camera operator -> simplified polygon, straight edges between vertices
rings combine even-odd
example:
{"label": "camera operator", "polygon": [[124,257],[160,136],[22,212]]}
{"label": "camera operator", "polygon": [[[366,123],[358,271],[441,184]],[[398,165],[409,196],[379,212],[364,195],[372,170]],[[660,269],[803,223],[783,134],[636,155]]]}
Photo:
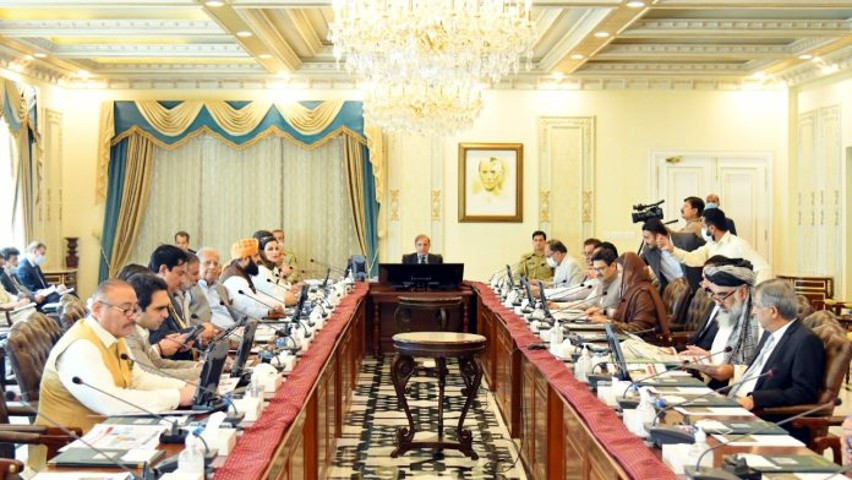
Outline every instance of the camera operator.
{"label": "camera operator", "polygon": [[679,231],[691,233],[699,237],[701,237],[702,224],[700,220],[705,206],[704,201],[698,197],[692,196],[685,198],[681,210],[682,218],[686,221],[686,225]]}
{"label": "camera operator", "polygon": [[671,232],[659,218],[650,218],[642,226],[643,245],[641,257],[650,268],[657,280],[660,292],[664,291],[668,283],[685,276],[689,282],[692,291],[698,290],[701,279],[701,268],[687,266],[682,264],[670,252],[657,248],[658,238],[667,238],[668,242],[680,249],[687,251],[695,250],[705,244],[704,240],[690,233],[678,232]]}

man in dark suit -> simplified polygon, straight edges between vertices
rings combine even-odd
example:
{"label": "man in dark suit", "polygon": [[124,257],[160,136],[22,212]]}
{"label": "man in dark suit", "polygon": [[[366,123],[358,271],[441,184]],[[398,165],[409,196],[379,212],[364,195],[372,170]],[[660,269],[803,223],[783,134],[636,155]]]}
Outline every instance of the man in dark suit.
{"label": "man in dark suit", "polygon": [[148,268],[158,277],[166,282],[171,301],[169,307],[169,314],[156,330],[151,331],[149,337],[150,343],[157,346],[162,357],[177,360],[190,360],[194,358],[190,349],[192,342],[186,344],[188,333],[182,333],[191,327],[189,317],[184,313],[182,304],[174,297],[182,292],[181,288],[187,274],[187,253],[174,245],[160,245],[155,249],[150,258]]}
{"label": "man in dark suit", "polygon": [[698,290],[701,279],[701,267],[688,267],[677,260],[670,253],[657,248],[657,236],[668,237],[669,241],[684,251],[693,251],[706,243],[703,239],[691,233],[672,232],[664,225],[660,219],[653,218],[646,221],[642,226],[642,232],[644,245],[642,251],[641,257],[651,268],[659,283],[660,293],[664,290],[667,284],[678,278],[686,277],[692,291]]}
{"label": "man in dark suit", "polygon": [[439,264],[443,263],[443,259],[441,255],[429,253],[431,242],[428,236],[421,234],[415,238],[415,252],[407,255],[403,255],[402,260],[402,264]]}
{"label": "man in dark suit", "polygon": [[[758,353],[742,378],[773,370],[773,375],[746,382],[731,390],[730,396],[736,395],[740,404],[747,409],[801,405],[813,403],[818,399],[824,375],[826,354],[822,340],[796,318],[797,312],[796,293],[791,283],[777,278],[760,283],[756,289],[753,310],[764,332],[758,347]],[[791,435],[801,438],[802,432],[790,431]],[[766,418],[772,422],[778,419]]]}
{"label": "man in dark suit", "polygon": [[30,292],[32,292],[37,305],[37,309],[42,310],[45,304],[58,302],[62,293],[66,290],[65,285],[56,285],[55,291],[48,293],[43,291],[54,286],[48,283],[40,267],[44,263],[46,256],[46,245],[38,241],[34,241],[27,246],[24,258],[19,263],[16,271],[16,275],[20,285]]}

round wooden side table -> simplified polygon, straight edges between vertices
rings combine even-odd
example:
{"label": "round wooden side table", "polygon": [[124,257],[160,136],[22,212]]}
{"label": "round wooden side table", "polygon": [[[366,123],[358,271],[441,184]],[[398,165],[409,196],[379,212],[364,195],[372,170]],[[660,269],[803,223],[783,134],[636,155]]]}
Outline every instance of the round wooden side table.
{"label": "round wooden side table", "polygon": [[[456,449],[473,460],[479,459],[472,447],[472,432],[463,428],[465,417],[477,394],[482,379],[482,370],[474,356],[485,349],[486,337],[476,334],[449,332],[410,332],[393,335],[393,343],[397,352],[391,367],[391,375],[397,397],[407,417],[409,426],[400,428],[397,432],[397,447],[390,455],[395,458],[414,448]],[[437,366],[439,394],[438,403],[438,441],[413,441],[416,426],[405,395],[405,386],[415,370],[415,357],[434,358]],[[465,402],[460,415],[456,432],[458,442],[446,441],[443,436],[443,415],[444,393],[447,372],[446,361],[448,357],[458,357],[460,373],[465,385],[461,392],[465,397]]]}

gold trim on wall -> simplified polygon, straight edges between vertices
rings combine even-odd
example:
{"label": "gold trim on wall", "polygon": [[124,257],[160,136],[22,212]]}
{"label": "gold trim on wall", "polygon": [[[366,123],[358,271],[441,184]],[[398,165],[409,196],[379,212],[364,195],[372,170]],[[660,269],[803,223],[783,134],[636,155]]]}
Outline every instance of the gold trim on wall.
{"label": "gold trim on wall", "polygon": [[592,191],[584,191],[582,194],[582,217],[584,223],[592,221]]}
{"label": "gold trim on wall", "polygon": [[541,190],[539,193],[539,222],[541,223],[550,222],[550,190]]}
{"label": "gold trim on wall", "polygon": [[399,221],[399,199],[400,191],[397,189],[393,189],[389,191],[390,199],[390,221]]}
{"label": "gold trim on wall", "polygon": [[435,189],[431,191],[431,221],[441,221],[441,189]]}

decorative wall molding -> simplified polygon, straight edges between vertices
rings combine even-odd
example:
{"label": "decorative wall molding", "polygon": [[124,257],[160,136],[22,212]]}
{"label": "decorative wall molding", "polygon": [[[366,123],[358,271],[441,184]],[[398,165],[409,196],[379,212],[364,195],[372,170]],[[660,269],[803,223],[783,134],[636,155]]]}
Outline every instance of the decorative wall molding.
{"label": "decorative wall molding", "polygon": [[550,223],[550,190],[541,190],[539,193],[539,224],[545,224]]}
{"label": "decorative wall molding", "polygon": [[833,35],[838,37],[848,35],[850,23],[846,20],[770,19],[711,19],[660,18],[656,19],[641,19],[637,21],[626,31],[620,34],[620,38],[633,38],[645,36],[652,37],[668,37],[678,34],[694,37],[708,35],[715,37],[720,37],[747,32],[753,35],[784,37],[794,37],[798,35],[813,36],[818,32],[821,36]]}
{"label": "decorative wall molding", "polygon": [[441,220],[442,199],[441,190],[431,190],[431,220],[435,222],[440,222]]}
{"label": "decorative wall molding", "polygon": [[400,193],[399,189],[391,189],[389,192],[390,203],[389,208],[389,220],[395,222],[399,222],[399,199]]}
{"label": "decorative wall molding", "polygon": [[554,238],[559,238],[572,250],[586,238],[594,235],[594,215],[592,194],[594,190],[595,170],[595,117],[538,117],[539,185],[539,227]]}
{"label": "decorative wall molding", "polygon": [[37,20],[24,19],[20,20],[0,20],[0,29],[6,37],[66,36],[77,37],[113,35],[122,37],[143,35],[152,36],[167,36],[171,35],[182,36],[221,37],[227,38],[231,37],[215,21],[209,20],[116,19],[74,20]]}

